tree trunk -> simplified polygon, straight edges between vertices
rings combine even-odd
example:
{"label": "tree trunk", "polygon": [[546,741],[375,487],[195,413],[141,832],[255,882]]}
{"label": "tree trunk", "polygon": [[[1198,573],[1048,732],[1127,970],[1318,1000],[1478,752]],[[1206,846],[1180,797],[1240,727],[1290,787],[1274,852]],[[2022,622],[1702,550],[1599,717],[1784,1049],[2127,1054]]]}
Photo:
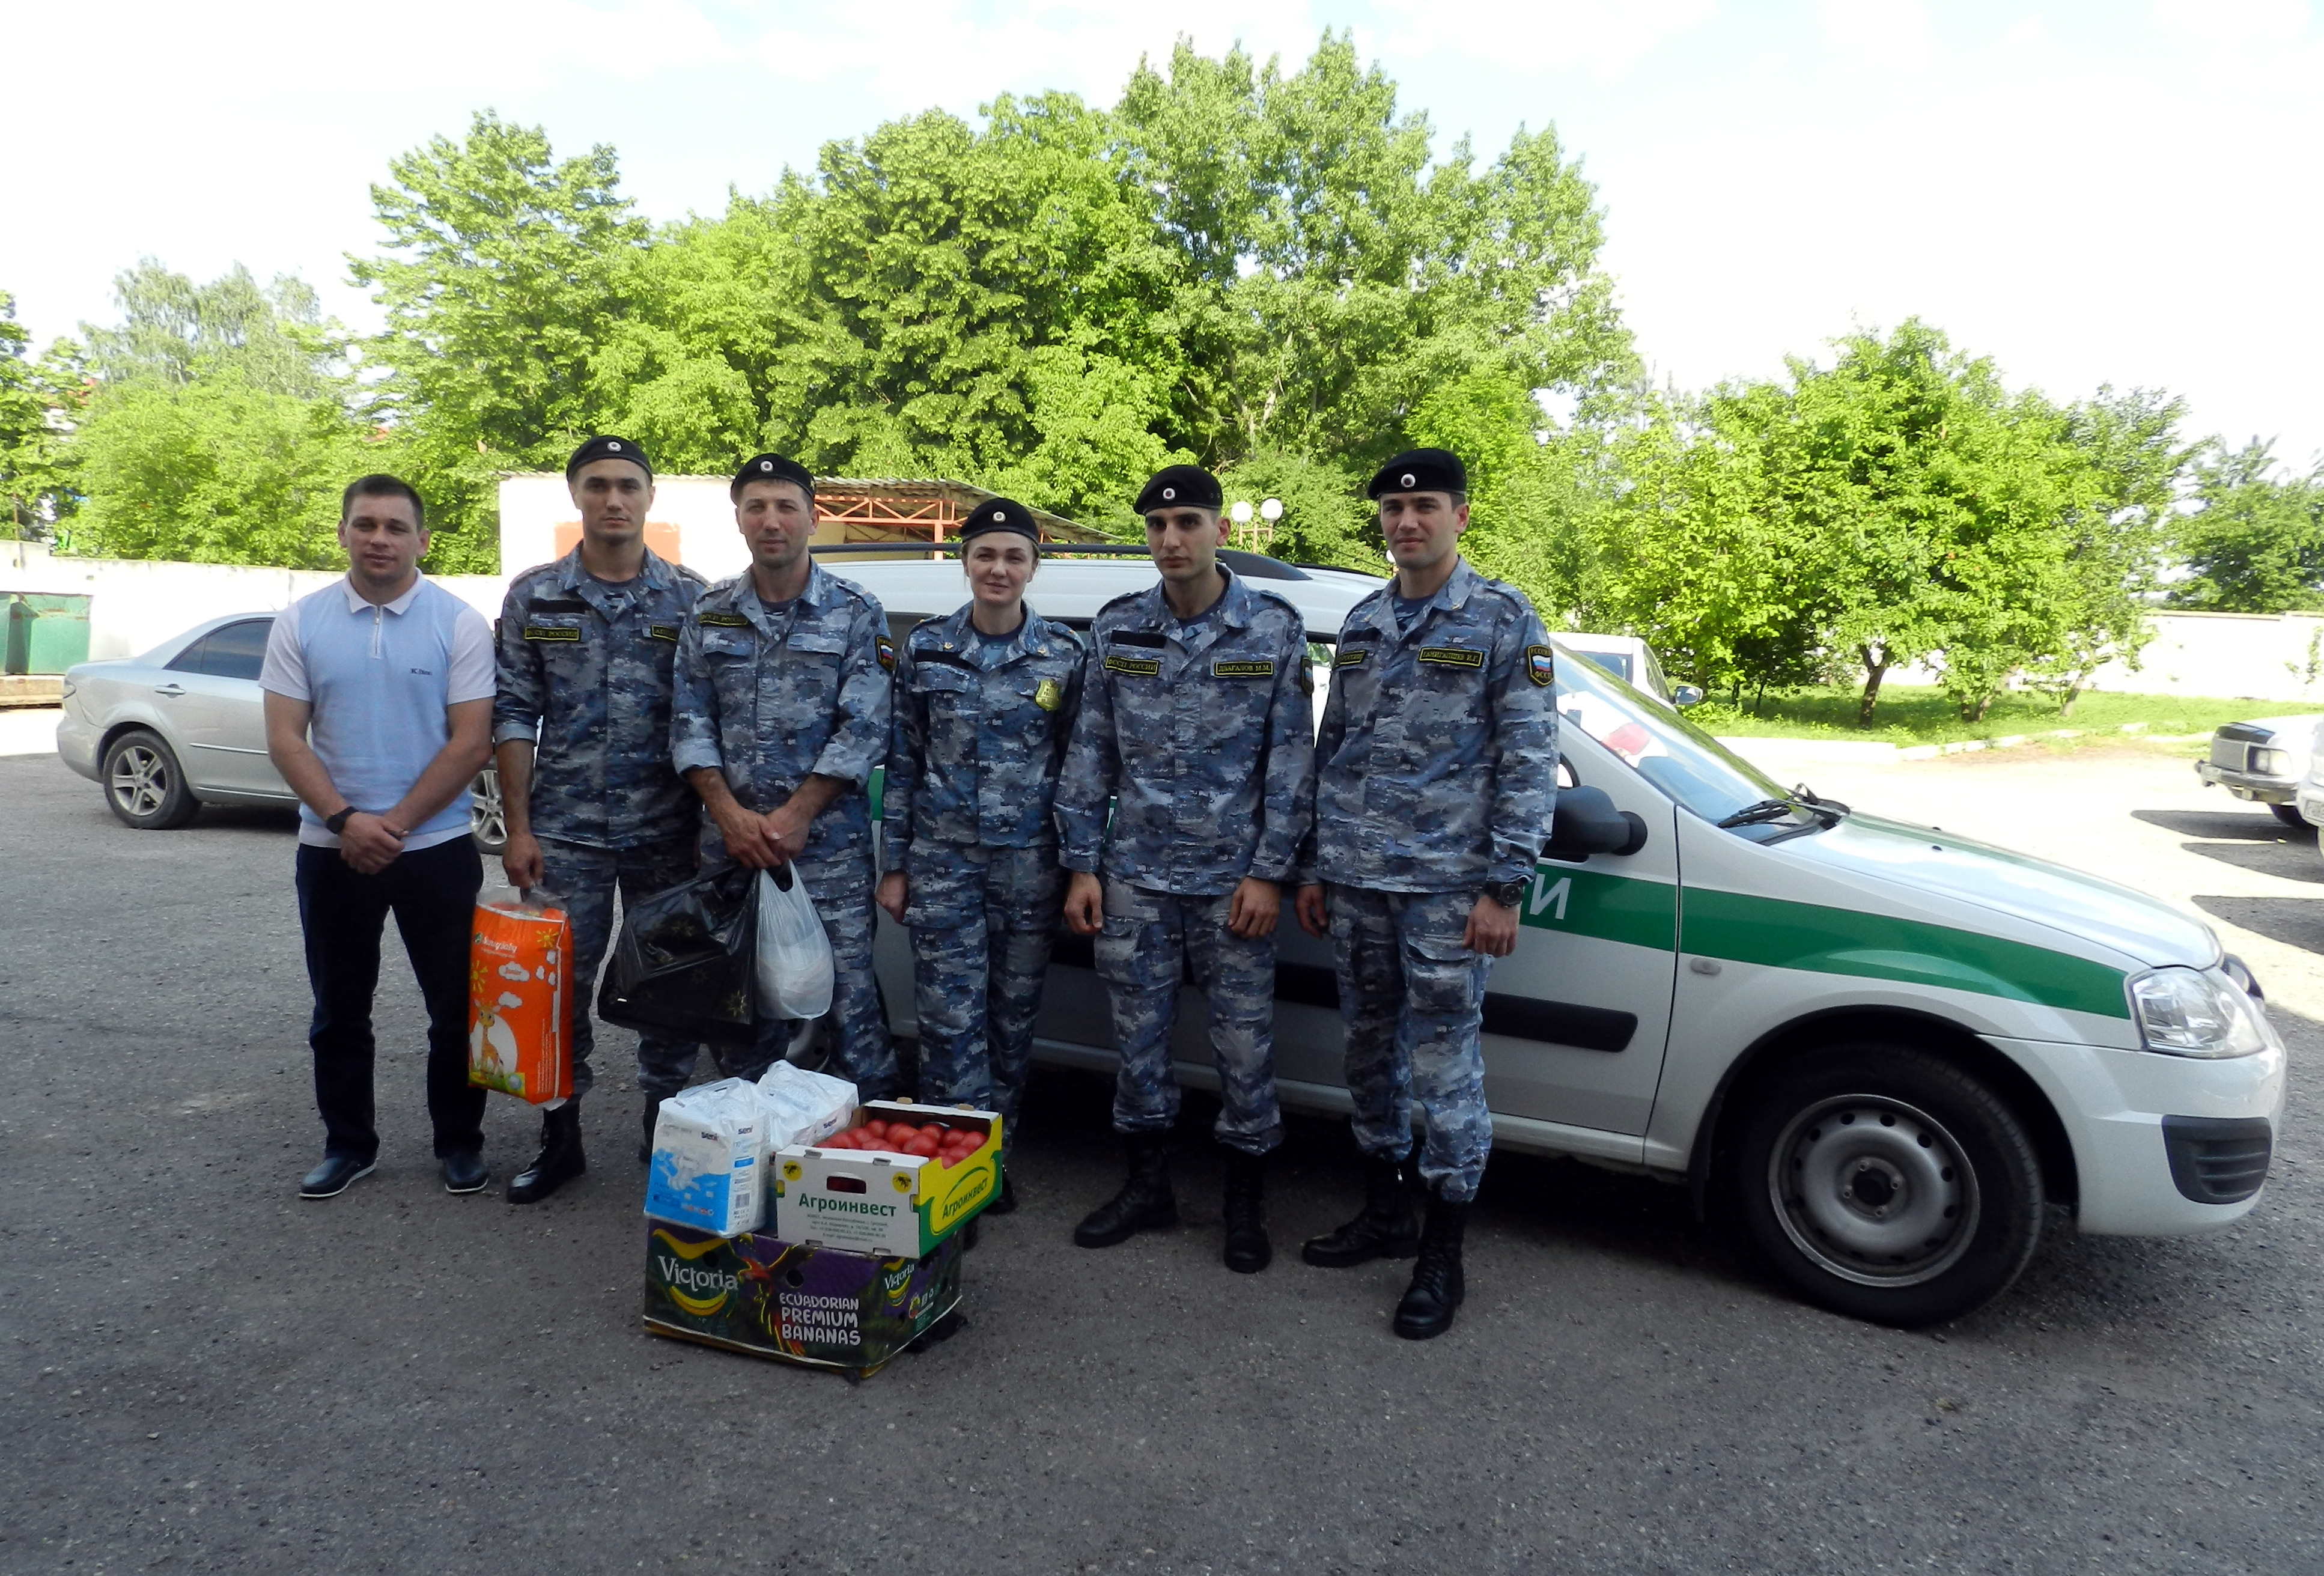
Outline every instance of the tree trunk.
{"label": "tree trunk", "polygon": [[1868,675],[1859,705],[1858,725],[1868,727],[1872,723],[1883,677],[1889,664],[1885,657],[1877,659],[1870,647],[1860,648],[1860,655]]}
{"label": "tree trunk", "polygon": [[1973,714],[1969,720],[1972,722],[1980,723],[1984,721],[1995,696],[1989,694],[1979,698],[1974,708]]}
{"label": "tree trunk", "polygon": [[2080,693],[2080,686],[2070,686],[2063,691],[2061,701],[2061,718],[2070,718],[2073,705]]}

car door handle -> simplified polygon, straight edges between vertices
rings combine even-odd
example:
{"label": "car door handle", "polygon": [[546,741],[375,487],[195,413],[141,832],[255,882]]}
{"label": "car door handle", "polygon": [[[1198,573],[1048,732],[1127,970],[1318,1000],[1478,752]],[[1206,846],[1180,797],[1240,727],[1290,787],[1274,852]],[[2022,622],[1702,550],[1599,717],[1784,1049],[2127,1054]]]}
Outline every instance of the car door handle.
{"label": "car door handle", "polygon": [[180,686],[173,682],[154,687],[154,693],[166,696],[175,697],[186,693]]}

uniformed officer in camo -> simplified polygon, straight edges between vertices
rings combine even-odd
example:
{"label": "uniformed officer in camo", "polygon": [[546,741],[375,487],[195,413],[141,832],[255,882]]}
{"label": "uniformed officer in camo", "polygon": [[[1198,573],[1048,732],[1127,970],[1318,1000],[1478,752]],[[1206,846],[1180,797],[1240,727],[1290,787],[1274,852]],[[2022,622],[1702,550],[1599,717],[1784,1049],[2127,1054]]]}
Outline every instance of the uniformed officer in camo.
{"label": "uniformed officer in camo", "polygon": [[[1479,1032],[1489,960],[1513,950],[1523,895],[1550,829],[1555,792],[1557,725],[1552,652],[1539,618],[1521,591],[1478,574],[1457,552],[1467,521],[1465,469],[1454,455],[1427,448],[1397,456],[1371,481],[1397,577],[1360,602],[1343,622],[1316,745],[1318,803],[1298,900],[1302,926],[1333,941],[1357,1146],[1368,1163],[1368,1204],[1352,1222],[1304,1247],[1308,1262],[1334,1267],[1420,1252],[1421,1262],[1396,1320],[1398,1333],[1423,1339],[1448,1329],[1461,1296],[1460,1237],[1491,1145]],[[1416,1239],[1402,1175],[1416,1101],[1425,1124],[1417,1171],[1431,1197],[1426,1224]]]}
{"label": "uniformed officer in camo", "polygon": [[1108,986],[1120,1059],[1112,1120],[1130,1144],[1130,1178],[1122,1194],[1082,1223],[1076,1240],[1102,1247],[1176,1219],[1164,1142],[1181,1103],[1170,1052],[1178,987],[1187,972],[1206,992],[1222,1104],[1214,1135],[1228,1149],[1226,1263],[1242,1272],[1263,1268],[1270,1254],[1259,1216],[1262,1157],[1281,1142],[1271,1037],[1278,889],[1290,878],[1313,806],[1312,693],[1303,620],[1289,602],[1216,563],[1224,531],[1217,479],[1185,465],[1160,472],[1138,499],[1162,583],[1109,603],[1093,623],[1082,708],[1056,797],[1064,864],[1073,872],[1066,917],[1077,931],[1093,935],[1096,969]]}
{"label": "uniformed officer in camo", "polygon": [[[571,929],[568,969],[573,1096],[567,1106],[547,1114],[542,1157],[510,1183],[512,1202],[535,1203],[582,1171],[577,1101],[594,1087],[591,997],[610,935],[617,890],[629,901],[690,878],[695,868],[696,798],[670,766],[668,747],[674,660],[681,631],[705,583],[696,573],[662,560],[643,544],[654,480],[646,453],[630,440],[604,435],[583,443],[567,462],[568,490],[582,518],[582,539],[561,559],[524,571],[511,581],[499,622],[493,733],[508,834],[503,863],[512,883],[552,894],[563,902]],[[696,1046],[646,1037],[639,1042],[639,1081],[649,1127],[660,1099],[682,1087]]]}
{"label": "uniformed officer in camo", "polygon": [[1002,1115],[1003,1192],[991,1209],[1009,1213],[1017,1201],[1004,1162],[1013,1148],[1042,989],[1064,889],[1051,804],[1083,682],[1083,643],[1069,627],[1041,617],[1023,599],[1038,567],[1038,523],[1021,503],[997,498],[977,507],[958,531],[971,601],[951,615],[922,622],[900,644],[895,677],[893,727],[883,793],[881,906],[911,930],[920,1055],[919,1098],[932,1103],[966,1102]]}
{"label": "uniformed officer in camo", "polygon": [[[869,1101],[897,1092],[898,1067],[872,967],[872,854],[867,779],[888,751],[894,652],[879,602],[861,587],[826,571],[807,554],[816,518],[811,475],[784,456],[761,454],[745,464],[731,485],[738,525],[753,555],[751,569],[706,590],[685,627],[679,646],[670,742],[672,761],[704,801],[702,846],[707,867],[731,859],[760,870],[788,862],[806,881],[834,950],[835,990],[829,1025],[837,1031],[835,1067]],[[746,1075],[755,1076],[788,1049],[792,1025],[768,1018]]]}

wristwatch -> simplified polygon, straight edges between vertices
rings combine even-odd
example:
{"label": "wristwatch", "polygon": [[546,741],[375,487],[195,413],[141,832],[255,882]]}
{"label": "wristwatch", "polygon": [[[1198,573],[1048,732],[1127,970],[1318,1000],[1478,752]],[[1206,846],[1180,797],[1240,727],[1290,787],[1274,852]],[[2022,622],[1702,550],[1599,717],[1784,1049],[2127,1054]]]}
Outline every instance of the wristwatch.
{"label": "wristwatch", "polygon": [[1503,908],[1516,909],[1520,906],[1529,884],[1528,880],[1521,878],[1503,882],[1489,884],[1483,888],[1484,894]]}
{"label": "wristwatch", "polygon": [[349,806],[326,818],[323,824],[333,835],[342,834],[348,820],[358,812],[356,807]]}

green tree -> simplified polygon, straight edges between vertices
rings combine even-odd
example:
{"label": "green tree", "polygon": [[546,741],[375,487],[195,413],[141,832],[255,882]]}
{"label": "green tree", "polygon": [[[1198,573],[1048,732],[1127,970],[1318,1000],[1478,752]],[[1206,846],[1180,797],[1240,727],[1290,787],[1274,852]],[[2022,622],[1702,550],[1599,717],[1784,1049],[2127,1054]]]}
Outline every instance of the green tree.
{"label": "green tree", "polygon": [[0,497],[5,497],[8,512],[7,537],[21,539],[44,536],[74,504],[64,448],[65,429],[82,395],[85,380],[79,366],[78,346],[61,340],[37,363],[25,355],[29,336],[15,319],[14,297],[0,290]]}
{"label": "green tree", "polygon": [[623,293],[649,232],[619,191],[615,152],[600,144],[585,156],[557,161],[542,130],[509,124],[488,110],[475,115],[464,142],[440,137],[392,162],[392,184],[371,189],[389,256],[349,259],[352,276],[385,309],[386,328],[368,345],[370,359],[384,369],[383,404],[442,527],[430,551],[434,567],[488,568],[496,565],[496,475],[504,469],[559,466],[573,444],[603,419],[595,363],[631,304]]}
{"label": "green tree", "polygon": [[2172,600],[2180,605],[2222,612],[2273,613],[2324,606],[2324,466],[2305,475],[2280,475],[2271,444],[2255,438],[2237,450],[2215,438],[2206,445],[2193,465],[2195,510],[2179,524],[2179,546],[2192,576],[2174,588]]}
{"label": "green tree", "polygon": [[117,327],[80,326],[90,369],[108,385],[150,381],[182,387],[198,375],[233,374],[254,388],[303,399],[337,398],[345,392],[345,353],[335,326],[325,321],[313,288],[293,276],[281,276],[263,287],[238,263],[215,281],[200,284],[149,256],[115,278],[114,296],[122,318]]}

